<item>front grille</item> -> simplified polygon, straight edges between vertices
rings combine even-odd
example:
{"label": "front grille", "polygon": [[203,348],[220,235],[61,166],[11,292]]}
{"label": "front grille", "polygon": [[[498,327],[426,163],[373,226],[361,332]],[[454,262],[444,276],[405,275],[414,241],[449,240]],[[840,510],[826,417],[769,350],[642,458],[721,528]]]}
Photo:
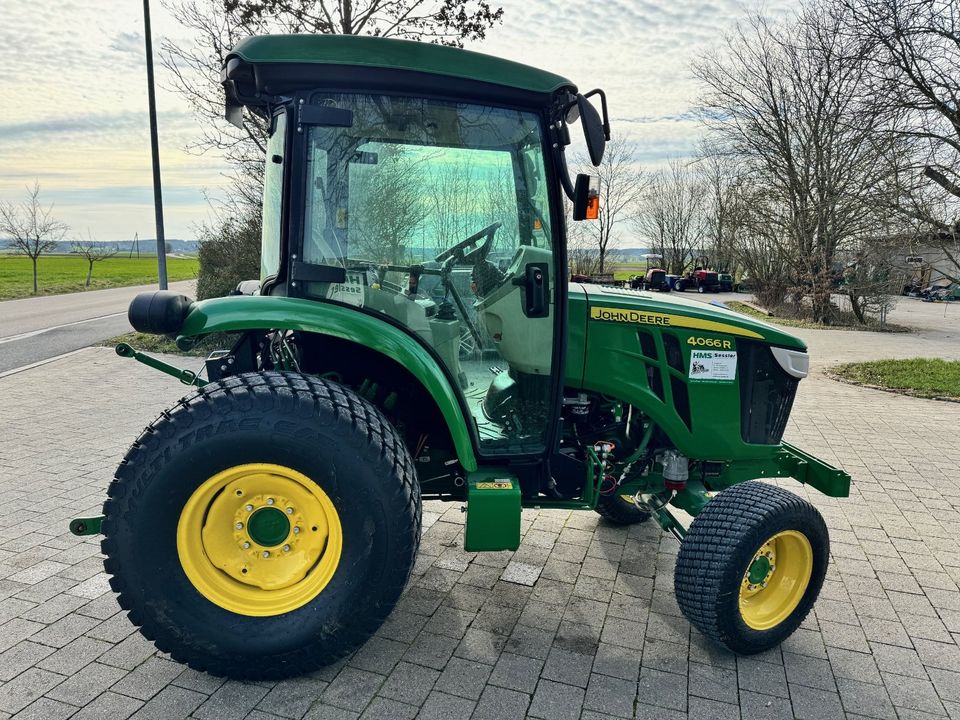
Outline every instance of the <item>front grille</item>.
{"label": "front grille", "polygon": [[741,434],[744,442],[755,444],[777,444],[781,441],[792,406],[799,380],[787,374],[773,356],[767,345],[746,341],[738,341],[741,411]]}

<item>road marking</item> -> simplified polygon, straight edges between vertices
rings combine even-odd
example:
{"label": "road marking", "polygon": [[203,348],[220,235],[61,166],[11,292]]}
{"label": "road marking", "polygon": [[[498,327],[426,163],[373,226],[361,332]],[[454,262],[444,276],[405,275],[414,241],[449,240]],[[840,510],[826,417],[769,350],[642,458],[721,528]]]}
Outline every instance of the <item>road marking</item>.
{"label": "road marking", "polygon": [[90,349],[90,347],[85,347],[42,360],[23,366],[2,372],[0,372],[0,379],[31,369],[65,358]]}
{"label": "road marking", "polygon": [[115,317],[126,314],[127,310],[114,313],[95,317],[31,331],[12,336],[8,336],[0,338],[0,344],[21,340],[36,336],[44,333],[63,328],[90,322]]}

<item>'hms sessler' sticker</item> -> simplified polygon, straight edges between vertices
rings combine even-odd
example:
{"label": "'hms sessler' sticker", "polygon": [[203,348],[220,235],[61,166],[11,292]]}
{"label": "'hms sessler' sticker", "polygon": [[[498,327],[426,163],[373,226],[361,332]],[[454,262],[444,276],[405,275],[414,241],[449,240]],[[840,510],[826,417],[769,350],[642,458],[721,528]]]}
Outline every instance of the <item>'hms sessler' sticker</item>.
{"label": "'hms sessler' sticker", "polygon": [[734,380],[736,375],[737,357],[737,352],[704,351],[696,350],[691,352],[689,371],[688,375],[691,381],[702,381],[729,382]]}

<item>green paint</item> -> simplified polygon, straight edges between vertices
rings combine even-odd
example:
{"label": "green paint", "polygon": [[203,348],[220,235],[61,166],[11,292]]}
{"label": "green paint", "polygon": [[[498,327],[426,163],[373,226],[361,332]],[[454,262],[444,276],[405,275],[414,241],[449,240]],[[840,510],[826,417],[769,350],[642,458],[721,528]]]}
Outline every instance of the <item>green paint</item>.
{"label": "green paint", "polygon": [[70,521],[69,528],[70,532],[75,535],[79,536],[96,535],[101,533],[101,526],[105,516],[96,516],[87,518],[77,518]]}
{"label": "green paint", "polygon": [[177,341],[180,348],[187,349],[197,337],[211,333],[272,328],[304,331],[346,339],[376,350],[405,367],[425,388],[437,404],[450,432],[460,464],[469,472],[477,469],[477,462],[467,424],[458,402],[456,390],[451,386],[439,365],[418,342],[405,332],[376,318],[341,305],[293,298],[269,296],[232,296],[202,301],[195,304],[185,321]]}
{"label": "green paint", "polygon": [[247,523],[247,530],[250,537],[255,543],[264,547],[273,547],[280,544],[290,533],[290,523],[283,511],[274,507],[263,507],[254,512]]}
{"label": "green paint", "polygon": [[[778,446],[744,444],[740,432],[740,398],[738,382],[690,383],[687,376],[691,351],[707,349],[735,350],[742,337],[733,333],[757,335],[752,340],[803,350],[804,343],[779,328],[719,307],[663,293],[650,293],[572,284],[569,296],[568,368],[566,376],[568,384],[604,394],[640,408],[662,428],[681,452],[691,458],[719,460],[773,459]],[[671,331],[679,340],[680,360],[674,367],[669,364],[662,326],[653,323],[607,321],[591,318],[591,309],[600,307],[635,311],[644,319],[656,319],[657,315],[680,316],[694,323],[716,323],[729,328],[729,332],[672,326]],[[689,393],[690,428],[675,410],[671,377],[681,381]],[[656,351],[656,359],[643,355],[637,332],[650,332]],[[653,368],[660,376],[664,397],[661,401],[646,380],[646,368]],[[719,342],[721,347],[713,348],[689,344],[700,341]],[[577,381],[582,366],[582,379]]]}
{"label": "green paint", "polygon": [[573,89],[573,83],[561,76],[522,64],[485,54],[435,44],[361,36],[299,34],[295,35],[270,35],[247,38],[236,45],[226,59],[238,57],[252,64],[288,64],[297,63],[375,68],[419,72],[501,85],[544,94],[566,87]]}
{"label": "green paint", "polygon": [[464,546],[465,550],[472,552],[483,551],[516,550],[520,542],[521,492],[518,479],[507,471],[499,469],[485,469],[470,474],[467,480],[468,496]]}
{"label": "green paint", "polygon": [[752,585],[759,585],[765,580],[771,569],[771,564],[769,559],[764,555],[759,555],[751,564],[748,571],[748,582]]}
{"label": "green paint", "polygon": [[177,368],[153,357],[137,351],[126,343],[119,343],[114,350],[121,357],[133,358],[139,362],[178,379],[181,383],[192,386],[201,387],[207,384],[206,380],[199,378],[196,373],[190,370]]}

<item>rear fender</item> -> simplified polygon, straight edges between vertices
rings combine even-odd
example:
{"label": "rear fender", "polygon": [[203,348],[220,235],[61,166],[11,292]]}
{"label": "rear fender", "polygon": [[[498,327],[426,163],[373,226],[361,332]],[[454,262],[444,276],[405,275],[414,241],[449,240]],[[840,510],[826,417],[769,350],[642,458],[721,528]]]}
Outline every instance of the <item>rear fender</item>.
{"label": "rear fender", "polygon": [[184,321],[177,339],[178,346],[188,347],[196,337],[219,332],[231,332],[261,329],[270,330],[296,330],[334,337],[358,343],[378,352],[402,365],[420,382],[440,410],[451,436],[460,464],[470,473],[478,468],[468,423],[458,395],[440,364],[422,344],[407,332],[376,316],[341,305],[286,297],[252,296],[233,296],[207,300],[195,303]]}

